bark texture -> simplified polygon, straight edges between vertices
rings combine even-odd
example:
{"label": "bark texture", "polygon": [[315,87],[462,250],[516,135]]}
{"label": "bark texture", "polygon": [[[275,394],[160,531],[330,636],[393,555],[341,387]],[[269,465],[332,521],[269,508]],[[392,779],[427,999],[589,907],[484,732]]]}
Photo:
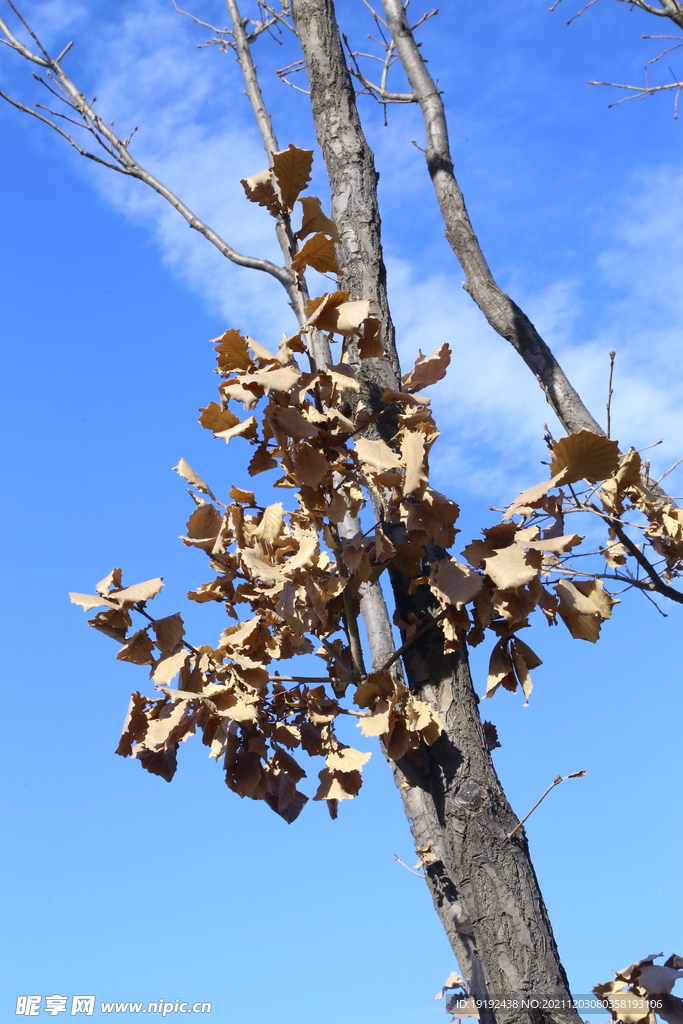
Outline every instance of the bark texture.
{"label": "bark texture", "polygon": [[[435,905],[471,992],[480,998],[523,996],[567,998],[568,988],[522,830],[507,838],[517,821],[505,797],[488,752],[465,652],[445,654],[442,632],[437,626],[406,651],[403,661],[409,686],[439,709],[446,728],[440,740],[393,767],[417,847],[431,847],[434,856],[426,867],[426,876]],[[373,361],[371,384],[395,386],[400,374],[385,289],[386,276],[382,256],[373,158],[360,124],[353,89],[345,64],[332,0],[293,0],[292,8],[309,75],[313,116],[332,187],[332,214],[342,239],[337,255],[352,299],[376,298],[388,327],[385,336],[387,361]],[[378,587],[364,596],[361,609],[366,612],[373,664],[381,664],[391,646],[391,626]],[[575,1013],[507,1010],[483,1014],[485,1021],[579,1021]],[[409,610],[424,614],[426,596],[408,596],[407,580],[395,575],[393,581],[399,614],[404,617]]]}

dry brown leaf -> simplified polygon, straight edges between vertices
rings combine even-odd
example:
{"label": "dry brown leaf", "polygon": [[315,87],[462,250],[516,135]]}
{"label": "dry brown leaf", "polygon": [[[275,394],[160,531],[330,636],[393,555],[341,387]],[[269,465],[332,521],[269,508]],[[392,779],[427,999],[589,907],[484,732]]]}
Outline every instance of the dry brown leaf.
{"label": "dry brown leaf", "polygon": [[112,638],[122,643],[126,641],[127,632],[132,624],[131,616],[127,611],[116,608],[113,608],[97,613],[93,619],[88,620],[88,624]]}
{"label": "dry brown leaf", "polygon": [[554,476],[521,492],[518,496],[508,507],[503,516],[504,521],[510,520],[513,515],[519,514],[527,516],[536,508],[540,506],[542,500],[550,490],[564,482],[568,471],[564,468]]}
{"label": "dry brown leaf", "polygon": [[236,502],[245,504],[251,507],[255,506],[255,494],[251,491],[244,490],[235,485],[233,485],[228,492],[229,496],[233,498]]}
{"label": "dry brown leaf", "polygon": [[542,661],[529,646],[515,636],[510,643],[510,651],[515,672],[523,691],[525,698],[525,703],[527,704],[533,685],[530,674],[530,670],[541,665]]}
{"label": "dry brown leaf", "polygon": [[164,585],[163,578],[160,577],[116,591],[110,592],[109,599],[119,607],[126,608],[138,603],[144,603],[156,596]]}
{"label": "dry brown leaf", "polygon": [[382,358],[385,354],[384,348],[380,337],[382,322],[379,316],[370,316],[364,320],[362,336],[358,339],[358,353],[361,359],[374,358]]}
{"label": "dry brown leaf", "polygon": [[270,454],[265,445],[261,445],[256,450],[247,468],[249,475],[254,476],[273,468],[277,467],[278,463]]}
{"label": "dry brown leaf", "polygon": [[297,446],[294,454],[293,465],[294,472],[301,483],[313,488],[318,488],[321,483],[331,472],[331,467],[324,455],[316,448],[306,442]]}
{"label": "dry brown leaf", "polygon": [[286,150],[272,153],[273,171],[279,189],[282,205],[287,211],[292,212],[296,200],[310,180],[313,157],[313,150],[301,149],[290,143]]}
{"label": "dry brown leaf", "polygon": [[450,558],[434,561],[431,567],[429,581],[430,588],[437,598],[445,604],[450,604],[459,609],[469,602],[481,591],[484,581],[482,575],[459,563],[455,559]]}
{"label": "dry brown leaf", "polygon": [[166,656],[158,661],[152,673],[152,680],[157,687],[161,687],[168,686],[172,680],[178,673],[185,664],[190,656],[190,652],[186,649],[183,649],[171,655]]}
{"label": "dry brown leaf", "polygon": [[524,542],[523,546],[530,549],[559,554],[565,553],[582,542],[585,537],[578,535],[564,535],[561,536]]}
{"label": "dry brown leaf", "polygon": [[295,440],[317,437],[320,432],[318,427],[312,423],[297,409],[292,406],[276,407],[272,413],[272,419],[280,430]]}
{"label": "dry brown leaf", "polygon": [[154,648],[153,643],[146,629],[141,629],[131,637],[128,641],[119,651],[116,656],[117,660],[125,661],[140,665],[151,665],[156,662],[153,656]]}
{"label": "dry brown leaf", "polygon": [[110,589],[120,589],[122,584],[122,572],[121,568],[114,568],[108,575],[95,586],[96,593],[102,596],[106,597]]}
{"label": "dry brown leaf", "polygon": [[277,214],[280,210],[280,201],[273,185],[271,169],[267,169],[240,181],[245,191],[246,196],[250,201],[268,209],[272,213]]}
{"label": "dry brown leaf", "polygon": [[428,476],[425,443],[425,435],[420,431],[409,431],[404,433],[401,442],[401,460],[406,469],[403,490],[405,495],[413,494],[420,498],[428,481]]}
{"label": "dry brown leaf", "polygon": [[569,484],[585,479],[591,483],[595,483],[612,475],[618,467],[619,461],[618,442],[587,430],[582,430],[552,443],[551,477],[566,469],[567,473],[562,482]]}
{"label": "dry brown leaf", "polygon": [[210,553],[222,527],[223,518],[218,510],[212,504],[206,503],[197,507],[188,520],[187,525],[187,535],[180,538],[185,545],[198,547]]}
{"label": "dry brown leaf", "polygon": [[216,433],[228,430],[241,423],[240,418],[226,408],[222,408],[217,402],[210,402],[208,406],[199,410],[202,414],[199,418],[199,422],[203,427]]}
{"label": "dry brown leaf", "polygon": [[362,777],[359,771],[343,772],[333,771],[326,767],[319,773],[320,785],[314,797],[314,801],[349,799],[357,795],[362,785]]}
{"label": "dry brown leaf", "polygon": [[353,771],[359,771],[371,757],[371,753],[359,751],[347,746],[340,745],[336,750],[326,756],[326,767],[331,770],[346,773]]}
{"label": "dry brown leaf", "polygon": [[175,654],[181,645],[185,633],[184,624],[180,612],[160,619],[156,619],[152,626],[156,639],[156,647],[161,651],[162,655]]}
{"label": "dry brown leaf", "polygon": [[364,736],[368,737],[385,735],[389,731],[390,725],[390,719],[392,712],[392,705],[386,698],[381,697],[377,702],[372,713],[360,719],[358,724],[361,731]]}
{"label": "dry brown leaf", "polygon": [[390,469],[401,468],[402,464],[399,455],[395,452],[381,439],[373,440],[366,438],[359,438],[354,440],[354,445],[362,462],[374,469],[381,472]]}
{"label": "dry brown leaf", "polygon": [[259,544],[264,544],[271,545],[277,538],[281,531],[284,519],[284,511],[282,503],[278,502],[267,507],[262,514],[258,524],[252,531],[252,538]]}
{"label": "dry brown leaf", "polygon": [[444,343],[439,349],[427,358],[418,349],[418,355],[413,369],[402,377],[402,387],[405,392],[414,392],[439,381],[445,376],[451,357],[451,350],[448,344]]}
{"label": "dry brown leaf", "polygon": [[583,639],[593,643],[598,641],[602,622],[611,616],[613,605],[619,603],[606,592],[600,580],[574,581],[564,579],[557,582],[554,587],[559,599],[558,611],[574,639]]}
{"label": "dry brown leaf", "polygon": [[304,272],[305,268],[309,266],[321,273],[328,273],[339,274],[339,269],[333,243],[325,234],[318,232],[306,241],[302,248],[292,259],[292,267],[299,276]]}
{"label": "dry brown leaf", "polygon": [[115,609],[119,607],[107,599],[99,595],[92,595],[70,592],[69,595],[71,602],[82,607],[85,611],[89,611],[94,608],[104,606]]}
{"label": "dry brown leaf", "polygon": [[[119,756],[127,757],[132,755],[132,746],[143,738],[147,730],[148,722],[145,712],[149,705],[154,703],[140,693],[135,691],[131,696],[123,727],[122,734],[115,752]],[[163,699],[157,703],[164,703]]]}
{"label": "dry brown leaf", "polygon": [[526,551],[519,545],[513,544],[498,550],[491,556],[484,559],[484,571],[501,590],[516,589],[529,583],[536,577],[542,563],[542,555],[540,551]]}
{"label": "dry brown leaf", "polygon": [[306,236],[316,232],[323,232],[336,242],[340,241],[335,223],[322,212],[320,199],[312,196],[305,196],[298,199],[303,208],[302,226],[295,236],[302,241]]}
{"label": "dry brown leaf", "polygon": [[263,369],[243,376],[242,381],[245,386],[253,382],[264,389],[265,395],[273,391],[280,392],[285,392],[293,388],[302,375],[300,370],[290,365]]}
{"label": "dry brown leaf", "polygon": [[392,694],[395,689],[394,679],[389,671],[385,670],[386,671],[370,673],[366,678],[357,688],[354,697],[354,702],[358,707],[363,708],[370,707],[377,696],[386,696]]}
{"label": "dry brown leaf", "polygon": [[513,692],[517,689],[517,680],[513,670],[513,666],[508,653],[507,646],[504,640],[499,640],[495,645],[491,654],[488,672],[485,698],[490,698],[501,685]]}
{"label": "dry brown leaf", "polygon": [[178,464],[171,468],[175,471],[182,477],[199,490],[215,500],[215,496],[208,485],[191,467],[184,458],[181,458]]}
{"label": "dry brown leaf", "polygon": [[252,368],[252,362],[247,345],[247,340],[239,331],[231,329],[218,338],[213,339],[213,343],[217,342],[215,348],[219,373],[228,373],[234,370],[248,370]]}
{"label": "dry brown leaf", "polygon": [[251,416],[229,428],[216,432],[214,437],[222,439],[228,442],[234,437],[240,436],[250,440],[255,440],[257,436],[257,422],[255,417]]}
{"label": "dry brown leaf", "polygon": [[246,341],[249,349],[259,362],[267,364],[278,363],[277,355],[250,336],[246,336]]}

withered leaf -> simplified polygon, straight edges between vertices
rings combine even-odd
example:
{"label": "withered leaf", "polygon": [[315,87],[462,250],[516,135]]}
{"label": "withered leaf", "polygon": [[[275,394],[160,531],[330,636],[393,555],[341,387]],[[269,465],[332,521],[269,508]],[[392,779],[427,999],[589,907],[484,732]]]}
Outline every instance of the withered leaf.
{"label": "withered leaf", "polygon": [[191,467],[184,458],[181,458],[178,464],[171,468],[175,471],[192,485],[215,500],[215,496],[208,485]]}
{"label": "withered leaf", "polygon": [[562,482],[569,484],[585,479],[591,483],[595,483],[608,477],[617,469],[619,462],[618,442],[587,430],[582,430],[552,443],[552,453],[551,476],[555,476],[565,468],[567,472]]}
{"label": "withered leaf", "polygon": [[182,643],[182,639],[185,633],[184,624],[182,619],[180,613],[155,620],[152,627],[156,637],[156,646],[161,652],[164,655],[176,653]]}
{"label": "withered leaf", "polygon": [[280,211],[280,202],[273,185],[271,169],[267,169],[240,181],[245,191],[246,196],[250,201],[267,208],[270,212],[275,214]]}
{"label": "withered leaf", "polygon": [[549,479],[522,491],[518,496],[508,507],[503,516],[503,520],[509,520],[514,515],[519,514],[528,516],[531,511],[539,505],[547,493],[566,479],[567,469],[563,467],[557,474]]}
{"label": "withered leaf", "polygon": [[247,468],[249,475],[254,476],[273,468],[277,467],[278,463],[270,454],[265,445],[261,445],[256,450]]}
{"label": "withered leaf", "polygon": [[[132,746],[144,737],[147,730],[148,722],[145,712],[149,705],[154,703],[140,693],[135,691],[131,696],[123,727],[122,734],[115,752],[119,756],[127,757],[132,755]],[[159,703],[164,703],[163,698]]]}
{"label": "withered leaf", "polygon": [[241,422],[240,418],[226,408],[222,408],[217,402],[210,402],[208,406],[199,410],[202,414],[199,418],[200,424],[206,429],[212,430],[216,434],[233,428]]}
{"label": "withered leaf", "polygon": [[213,340],[217,356],[218,370],[222,373],[228,373],[234,370],[249,370],[252,366],[252,360],[248,352],[247,340],[238,330],[229,329],[221,336]]}
{"label": "withered leaf", "polygon": [[445,376],[451,357],[451,350],[449,344],[445,343],[431,355],[426,358],[419,349],[418,355],[413,369],[402,377],[402,386],[404,391],[411,392],[419,391],[423,388],[439,381]]}
{"label": "withered leaf", "polygon": [[152,679],[157,687],[167,686],[178,673],[185,664],[190,656],[190,652],[186,649],[182,649],[176,653],[161,658],[152,672]]}
{"label": "withered leaf", "polygon": [[371,757],[371,753],[358,751],[350,747],[340,746],[336,750],[326,756],[326,765],[329,770],[345,773],[360,770]]}
{"label": "withered leaf", "polygon": [[619,603],[608,594],[600,580],[574,581],[562,579],[553,586],[559,598],[559,613],[574,639],[583,639],[593,643],[598,641],[602,622],[611,616],[613,605]]}
{"label": "withered leaf", "polygon": [[360,719],[358,725],[363,735],[367,737],[384,735],[389,731],[392,706],[387,698],[381,697],[377,702],[371,715],[368,715]]}
{"label": "withered leaf", "polygon": [[325,234],[318,232],[306,241],[303,247],[292,259],[292,267],[300,276],[308,265],[321,273],[330,273],[339,274],[339,269],[333,243]]}
{"label": "withered leaf", "polygon": [[296,475],[300,482],[310,487],[317,488],[320,484],[331,471],[330,465],[324,455],[310,444],[305,443],[297,446],[293,462]]}
{"label": "withered leaf", "polygon": [[244,490],[235,485],[234,484],[228,492],[229,496],[233,498],[237,502],[245,504],[252,507],[255,505],[255,494],[251,491]]}
{"label": "withered leaf", "polygon": [[277,426],[288,436],[296,440],[307,438],[317,437],[320,432],[318,427],[312,423],[297,409],[292,406],[277,407],[272,414],[272,418]]}
{"label": "withered leaf", "polygon": [[515,676],[505,641],[499,640],[495,645],[492,651],[489,665],[486,691],[483,697],[490,698],[501,685],[514,692],[517,687],[517,680]]}
{"label": "withered leaf", "polygon": [[89,611],[97,607],[106,606],[109,608],[117,608],[118,606],[107,599],[99,595],[92,595],[70,592],[69,595],[71,602],[82,607],[85,611]]}
{"label": "withered leaf", "polygon": [[402,464],[399,455],[395,452],[381,439],[374,440],[366,438],[356,438],[354,442],[355,447],[362,462],[381,472],[388,469],[400,468]]}
{"label": "withered leaf", "polygon": [[533,686],[530,674],[530,670],[541,665],[542,661],[524,642],[515,637],[511,640],[510,650],[515,673],[521,685],[525,698],[525,703],[527,703]]}
{"label": "withered leaf", "polygon": [[322,232],[332,238],[336,242],[340,241],[335,223],[322,212],[320,199],[312,196],[305,196],[298,199],[303,208],[302,226],[295,236],[301,240],[315,232]]}
{"label": "withered leaf", "polygon": [[154,659],[153,655],[154,647],[153,643],[146,629],[141,629],[133,635],[123,647],[119,651],[116,656],[117,660],[127,661],[139,665],[149,665],[154,664]]}
{"label": "withered leaf", "polygon": [[428,475],[426,463],[425,436],[421,431],[405,431],[401,441],[401,459],[406,469],[403,490],[405,495],[415,494],[417,498],[421,496],[428,481]]}
{"label": "withered leaf", "polygon": [[122,572],[121,568],[114,568],[108,575],[95,586],[96,593],[106,597],[110,589],[120,589],[122,584]]}
{"label": "withered leaf", "polygon": [[314,801],[349,799],[357,795],[362,785],[362,778],[360,772],[356,771],[347,772],[336,771],[326,768],[319,773],[320,785],[314,797]]}
{"label": "withered leaf", "polygon": [[255,541],[262,544],[272,544],[280,534],[284,519],[284,511],[282,503],[278,502],[267,507],[261,515],[258,525],[253,529],[252,536]]}
{"label": "withered leaf", "polygon": [[484,580],[480,574],[459,563],[455,559],[450,558],[434,561],[431,567],[429,581],[430,588],[437,598],[460,609],[477,595],[483,587]]}
{"label": "withered leaf", "polygon": [[526,551],[519,545],[513,544],[498,550],[491,556],[484,559],[484,568],[486,573],[501,590],[515,589],[531,582],[538,573],[542,562],[542,555],[540,551]]}
{"label": "withered leaf", "polygon": [[354,697],[354,702],[358,707],[363,708],[370,707],[377,696],[386,696],[392,694],[395,689],[395,684],[390,672],[386,671],[370,673],[367,677],[357,688]]}
{"label": "withered leaf", "polygon": [[255,440],[257,435],[257,422],[255,417],[251,416],[229,428],[216,432],[215,436],[228,442],[234,437],[240,436],[250,440]]}
{"label": "withered leaf", "polygon": [[157,578],[116,591],[111,591],[109,595],[109,600],[119,607],[126,608],[138,603],[144,603],[156,596],[164,585],[163,578]]}
{"label": "withered leaf", "polygon": [[303,150],[290,143],[287,150],[272,153],[273,171],[278,186],[283,207],[288,211],[292,211],[296,200],[310,180],[313,157],[313,150]]}
{"label": "withered leaf", "polygon": [[125,642],[128,629],[132,624],[130,613],[128,611],[116,608],[112,608],[97,613],[93,619],[88,620],[88,624],[99,631],[112,638],[121,642]]}
{"label": "withered leaf", "polygon": [[206,503],[197,507],[190,517],[187,523],[188,534],[180,538],[185,545],[198,547],[208,552],[212,550],[222,525],[222,517],[219,511],[213,505]]}

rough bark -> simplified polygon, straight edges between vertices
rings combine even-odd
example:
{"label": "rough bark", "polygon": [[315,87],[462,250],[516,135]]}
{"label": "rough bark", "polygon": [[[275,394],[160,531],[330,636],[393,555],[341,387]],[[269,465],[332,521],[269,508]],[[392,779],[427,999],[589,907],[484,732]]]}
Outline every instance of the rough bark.
{"label": "rough bark", "polygon": [[[568,986],[521,829],[511,841],[506,837],[517,821],[506,799],[488,752],[465,653],[445,654],[442,632],[436,627],[405,653],[404,666],[410,687],[438,707],[446,727],[440,741],[421,751],[421,759],[405,758],[394,770],[417,846],[431,846],[436,855],[425,871],[431,894],[469,988],[477,997],[568,996]],[[292,8],[309,75],[313,115],[332,190],[332,213],[342,239],[337,255],[353,299],[376,298],[389,325],[377,203],[374,162],[357,114],[354,93],[343,54],[332,0],[293,0]],[[375,666],[392,641],[388,616],[375,606],[368,631]],[[579,1020],[574,1014],[506,1010],[494,1014],[499,1021]],[[385,335],[389,366],[373,366],[377,381],[401,374],[390,326]],[[405,579],[394,577],[395,593],[400,613],[420,612],[420,596],[409,598]],[[378,597],[367,594],[363,605]]]}
{"label": "rough bark", "polygon": [[311,90],[311,105],[319,141],[332,187],[331,214],[342,240],[337,246],[338,261],[341,268],[340,287],[351,292],[352,298],[372,299],[377,303],[383,323],[383,341],[387,356],[386,360],[362,360],[357,368],[373,399],[386,388],[396,388],[401,377],[395,345],[395,334],[386,293],[386,271],[381,254],[381,221],[377,199],[377,175],[372,152],[366,142],[356,106],[354,90],[344,60],[332,5],[321,4],[316,0],[294,0],[292,10],[305,58]]}

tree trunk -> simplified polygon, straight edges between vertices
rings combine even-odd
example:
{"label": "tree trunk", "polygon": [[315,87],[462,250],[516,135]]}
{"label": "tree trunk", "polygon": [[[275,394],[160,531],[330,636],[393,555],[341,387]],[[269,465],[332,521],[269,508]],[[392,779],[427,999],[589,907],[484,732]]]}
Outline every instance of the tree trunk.
{"label": "tree trunk", "polygon": [[[465,651],[445,654],[441,630],[436,626],[407,649],[403,661],[410,689],[439,709],[445,732],[432,747],[423,746],[417,758],[404,757],[394,770],[417,847],[432,849],[425,871],[432,897],[470,991],[479,999],[568,998],[568,986],[521,828],[509,841],[507,837],[518,822],[505,797],[488,752]],[[352,84],[346,67],[332,0],[292,0],[293,14],[307,66],[314,122],[332,188],[332,214],[342,240],[337,252],[345,286],[353,299],[375,298],[384,317],[386,360],[364,360],[365,382],[376,398],[380,386],[396,387],[401,375],[386,294],[374,160],[360,124]],[[363,599],[375,667],[391,642],[391,627],[377,590]],[[501,1007],[481,1018],[490,1021],[579,1021],[578,1015],[568,1010],[549,1010]],[[409,596],[405,579],[395,574],[393,580],[398,612],[403,619],[409,610],[425,614],[422,595]]]}

